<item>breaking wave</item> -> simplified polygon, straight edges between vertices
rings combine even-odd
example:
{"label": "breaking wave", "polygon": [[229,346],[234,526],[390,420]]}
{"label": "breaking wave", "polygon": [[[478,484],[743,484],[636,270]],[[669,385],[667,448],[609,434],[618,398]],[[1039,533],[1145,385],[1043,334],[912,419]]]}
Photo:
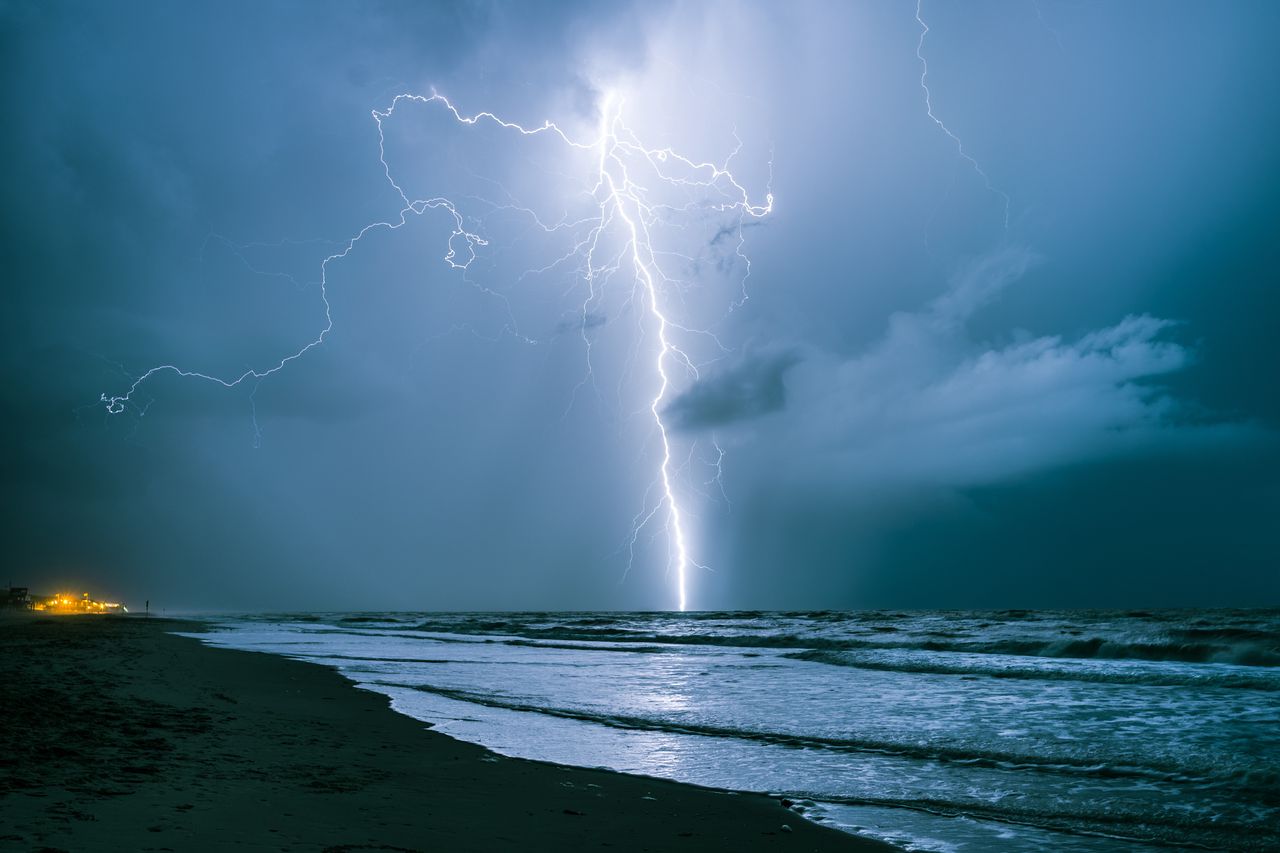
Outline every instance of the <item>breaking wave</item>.
{"label": "breaking wave", "polygon": [[1128,765],[1109,763],[1092,756],[1059,754],[1051,757],[1024,753],[953,747],[942,744],[890,741],[862,738],[834,738],[791,732],[758,730],[624,714],[613,714],[576,708],[550,707],[474,692],[414,683],[399,684],[383,682],[382,686],[413,690],[482,706],[599,724],[614,728],[746,740],[801,749],[822,749],[835,751],[872,753],[930,761],[937,761],[1010,770],[1079,774],[1092,777],[1146,779],[1247,787],[1257,792],[1263,789],[1276,789],[1274,799],[1280,800],[1280,773],[1259,773],[1256,769],[1244,770],[1206,767],[1191,773],[1185,765]]}
{"label": "breaking wave", "polygon": [[673,630],[655,633],[651,617],[643,627],[631,627],[633,619],[600,617],[567,620],[551,624],[519,618],[475,618],[431,619],[418,623],[412,630],[436,633],[504,635],[533,640],[718,646],[723,647],[839,651],[897,649],[982,655],[1093,660],[1128,660],[1154,662],[1216,663],[1265,668],[1280,667],[1280,632],[1272,628],[1242,627],[1197,628],[1163,626],[1134,636],[1123,627],[1085,637],[1077,628],[1065,636],[1017,633],[1018,617],[999,626],[1012,635],[993,639],[968,639],[987,632],[1003,615],[993,613],[990,620],[973,619],[953,630],[920,630],[884,623],[906,617],[896,614],[774,614],[768,622],[782,630],[726,633],[704,628],[702,623],[729,619],[728,614],[699,614],[699,619],[663,616]]}
{"label": "breaking wave", "polygon": [[1048,663],[1022,664],[1018,658],[973,655],[928,658],[878,655],[851,651],[808,650],[786,654],[785,658],[861,669],[894,672],[1036,680],[1055,680],[1154,686],[1216,687],[1247,690],[1280,691],[1280,674],[1267,671],[1255,673],[1234,668],[1228,671],[1178,670],[1142,668],[1138,669],[1063,667]]}

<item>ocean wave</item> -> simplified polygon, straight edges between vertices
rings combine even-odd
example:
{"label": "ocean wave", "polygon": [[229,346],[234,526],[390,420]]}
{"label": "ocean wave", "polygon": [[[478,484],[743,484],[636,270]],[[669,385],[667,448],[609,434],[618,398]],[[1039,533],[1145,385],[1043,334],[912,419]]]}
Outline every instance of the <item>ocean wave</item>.
{"label": "ocean wave", "polygon": [[1213,768],[1195,770],[1176,764],[1129,765],[1109,763],[1092,756],[1044,756],[925,743],[888,741],[864,738],[837,738],[790,732],[767,731],[571,708],[549,707],[451,688],[415,683],[380,682],[380,686],[407,689],[482,706],[599,724],[614,728],[743,740],[795,748],[868,753],[928,761],[936,761],[1009,770],[1077,774],[1105,778],[1128,778],[1237,787],[1269,800],[1280,798],[1280,779],[1258,774],[1257,769]]}
{"label": "ocean wave", "polygon": [[449,633],[473,635],[489,635],[496,634],[521,637],[530,640],[563,640],[583,642],[634,643],[717,646],[741,648],[851,648],[871,644],[858,641],[832,640],[819,637],[808,637],[794,634],[756,635],[740,635],[701,633],[679,634],[664,634],[629,628],[602,627],[583,629],[568,623],[547,627],[533,627],[520,623],[481,623],[462,625],[429,621],[415,626],[413,630],[434,633]]}
{"label": "ocean wave", "polygon": [[389,614],[380,614],[378,615],[361,615],[343,616],[334,621],[338,624],[383,624],[390,623],[394,624],[404,621]]}
{"label": "ocean wave", "polygon": [[1010,637],[988,641],[970,640],[968,632],[928,630],[911,635],[901,627],[870,624],[857,626],[866,638],[843,636],[834,637],[794,632],[715,633],[711,632],[658,633],[651,624],[635,629],[618,620],[588,625],[572,620],[550,625],[534,625],[518,620],[481,620],[467,622],[426,620],[412,629],[433,633],[500,634],[534,640],[693,645],[752,648],[812,650],[906,649],[1025,657],[1196,663],[1222,663],[1255,667],[1280,667],[1280,636],[1274,631],[1222,628],[1169,630],[1166,637],[1123,638],[1102,636],[1071,636],[1084,633],[1079,629],[1062,629],[1067,636]]}
{"label": "ocean wave", "polygon": [[668,647],[662,646],[633,644],[597,645],[576,644],[568,642],[559,642],[539,640],[513,639],[496,641],[508,646],[535,648],[546,648],[562,650],[597,652],[617,652],[647,654],[662,654],[671,651]]}
{"label": "ocean wave", "polygon": [[992,806],[977,802],[931,798],[901,799],[886,797],[835,797],[804,792],[789,792],[790,807],[799,813],[823,823],[825,804],[907,809],[947,817],[970,818],[1082,835],[1158,845],[1162,847],[1238,851],[1242,853],[1264,853],[1278,849],[1280,832],[1264,823],[1206,821],[1199,816],[1175,810],[1144,809],[1138,812],[1119,809],[1082,811],[1028,808],[1006,803]]}
{"label": "ocean wave", "polygon": [[1043,665],[1019,665],[1015,663],[988,663],[971,659],[955,663],[939,658],[924,659],[901,656],[890,657],[870,655],[853,651],[808,650],[783,654],[785,658],[867,670],[942,675],[979,676],[1025,680],[1055,680],[1150,686],[1179,686],[1212,687],[1280,692],[1280,679],[1270,673],[1254,674],[1247,672],[1140,670],[1059,668]]}
{"label": "ocean wave", "polygon": [[985,643],[960,644],[928,641],[919,646],[925,650],[1058,658],[1119,660],[1135,660],[1155,662],[1224,663],[1246,666],[1267,667],[1280,666],[1280,647],[1269,643],[1253,642],[1189,642],[1176,639],[1128,641],[1104,637],[1092,637],[1084,639],[1043,640],[1039,639],[1015,639]]}

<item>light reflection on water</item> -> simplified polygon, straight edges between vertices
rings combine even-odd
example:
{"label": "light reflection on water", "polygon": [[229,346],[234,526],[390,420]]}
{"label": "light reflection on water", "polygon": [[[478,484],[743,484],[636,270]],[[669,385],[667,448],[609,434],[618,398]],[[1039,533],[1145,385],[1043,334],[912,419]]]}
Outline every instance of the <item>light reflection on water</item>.
{"label": "light reflection on water", "polygon": [[[818,801],[811,814],[919,849],[1088,851],[1145,848],[1113,836],[1195,841],[1238,849],[1264,849],[1280,841],[1273,828],[1280,822],[1280,668],[1215,662],[1214,657],[1268,661],[1268,622],[1252,616],[1214,631],[1212,621],[1059,614],[1031,619],[978,615],[763,615],[680,621],[662,615],[595,614],[575,625],[563,613],[487,616],[389,615],[384,622],[346,623],[336,614],[299,621],[248,619],[228,623],[229,632],[202,636],[208,642],[278,652],[334,665],[363,686],[388,693],[396,709],[500,753],[684,780],[717,787],[781,792]],[[1190,643],[1205,637],[1245,638],[1241,648]],[[1113,657],[1051,657],[1061,651]],[[1157,645],[1166,634],[1181,644]]]}

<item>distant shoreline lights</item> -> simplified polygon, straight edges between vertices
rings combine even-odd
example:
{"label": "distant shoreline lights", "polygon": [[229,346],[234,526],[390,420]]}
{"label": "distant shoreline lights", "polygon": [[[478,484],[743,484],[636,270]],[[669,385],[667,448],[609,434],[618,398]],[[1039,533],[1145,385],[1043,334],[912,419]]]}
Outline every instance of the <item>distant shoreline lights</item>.
{"label": "distant shoreline lights", "polygon": [[98,601],[91,598],[89,593],[85,592],[78,598],[72,593],[59,593],[46,597],[34,597],[31,601],[31,610],[58,615],[89,613],[94,614],[105,614],[119,611],[127,613],[128,611],[121,603]]}

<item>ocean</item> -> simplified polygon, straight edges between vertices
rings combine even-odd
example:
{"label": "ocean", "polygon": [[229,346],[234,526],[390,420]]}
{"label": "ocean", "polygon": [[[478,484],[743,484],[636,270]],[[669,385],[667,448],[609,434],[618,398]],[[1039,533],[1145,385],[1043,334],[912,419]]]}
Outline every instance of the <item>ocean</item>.
{"label": "ocean", "polygon": [[962,611],[615,613],[318,613],[213,617],[214,633],[192,635],[212,645],[274,653],[332,666],[359,686],[389,695],[394,709],[496,753],[783,796],[804,817],[920,851],[1144,851],[1184,847],[1246,851],[1280,849],[1280,609],[1176,611]]}

